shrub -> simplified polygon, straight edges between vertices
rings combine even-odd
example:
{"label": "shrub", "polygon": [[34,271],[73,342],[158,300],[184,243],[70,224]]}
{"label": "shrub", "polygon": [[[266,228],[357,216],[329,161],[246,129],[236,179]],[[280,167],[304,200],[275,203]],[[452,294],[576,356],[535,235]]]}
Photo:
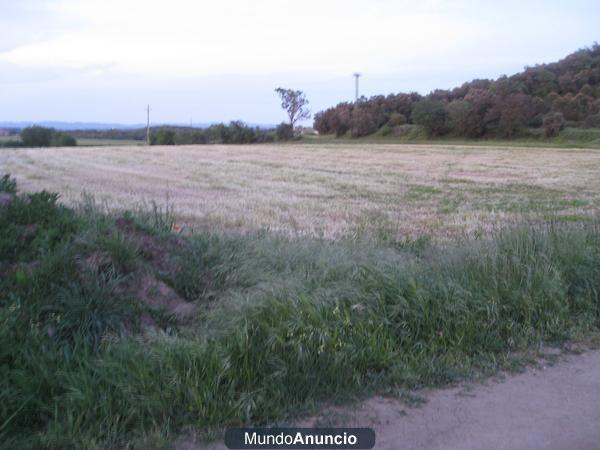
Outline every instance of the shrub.
{"label": "shrub", "polygon": [[278,141],[286,141],[290,140],[294,138],[294,134],[293,127],[288,123],[281,122],[277,127],[276,130],[276,136]]}
{"label": "shrub", "polygon": [[412,113],[412,120],[417,124],[423,126],[429,136],[440,136],[444,134],[448,131],[447,123],[448,119],[448,113],[443,103],[438,101],[425,100],[416,104]]}
{"label": "shrub", "polygon": [[9,174],[5,174],[0,180],[0,192],[4,192],[12,194],[16,194],[16,180],[12,179]]}
{"label": "shrub", "polygon": [[390,116],[389,121],[388,119],[388,124],[393,127],[396,126],[403,125],[407,123],[407,119],[405,115],[401,113],[395,112],[393,112]]}
{"label": "shrub", "polygon": [[52,135],[51,146],[56,147],[72,147],[77,145],[77,142],[75,138],[67,134],[60,132],[54,132]]}
{"label": "shrub", "polygon": [[450,128],[456,135],[461,136],[467,135],[468,129],[468,120],[472,110],[472,106],[468,101],[460,100],[456,100],[449,103],[447,107],[448,115],[448,124]]}
{"label": "shrub", "polygon": [[160,128],[156,134],[152,137],[151,142],[152,145],[175,145],[175,131],[165,128]]}
{"label": "shrub", "polygon": [[77,145],[76,139],[65,133],[57,131],[55,129],[38,126],[32,126],[23,129],[20,134],[22,143],[21,145],[25,147],[50,147],[73,146]]}
{"label": "shrub", "polygon": [[23,145],[27,147],[46,147],[50,146],[52,142],[52,138],[53,130],[49,128],[38,126],[32,126],[23,129],[20,134]]}
{"label": "shrub", "polygon": [[543,120],[543,124],[544,132],[546,137],[552,137],[557,136],[562,129],[564,129],[565,123],[565,119],[562,113],[558,112],[552,112],[545,115]]}
{"label": "shrub", "polygon": [[375,132],[378,128],[377,123],[377,116],[373,108],[368,107],[358,106],[353,109],[350,122],[350,133],[352,137],[360,137],[368,135]]}
{"label": "shrub", "polygon": [[585,128],[600,128],[600,114],[596,114],[588,116],[584,121],[583,124],[584,129]]}

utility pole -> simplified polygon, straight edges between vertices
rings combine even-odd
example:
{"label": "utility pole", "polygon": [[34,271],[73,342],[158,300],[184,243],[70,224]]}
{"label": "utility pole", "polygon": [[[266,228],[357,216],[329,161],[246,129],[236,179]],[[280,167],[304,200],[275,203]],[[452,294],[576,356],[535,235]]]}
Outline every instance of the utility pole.
{"label": "utility pole", "polygon": [[147,105],[146,111],[147,113],[147,119],[146,138],[146,145],[150,145],[150,109],[151,111],[150,105]]}
{"label": "utility pole", "polygon": [[359,98],[359,77],[362,75],[359,73],[354,73],[353,75],[355,78],[355,102],[358,102]]}

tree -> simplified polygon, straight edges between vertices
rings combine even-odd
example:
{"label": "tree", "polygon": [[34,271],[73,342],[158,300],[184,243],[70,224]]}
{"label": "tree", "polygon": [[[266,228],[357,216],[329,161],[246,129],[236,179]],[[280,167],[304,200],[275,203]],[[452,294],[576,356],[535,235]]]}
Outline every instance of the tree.
{"label": "tree", "polygon": [[52,136],[51,142],[51,146],[56,147],[72,147],[77,145],[76,139],[72,136],[65,133],[59,132],[54,132]]}
{"label": "tree", "polygon": [[462,100],[454,100],[447,105],[447,109],[449,116],[448,124],[453,133],[458,136],[467,136],[469,128],[469,120],[472,110],[472,105],[468,101]]}
{"label": "tree", "polygon": [[565,119],[562,113],[558,112],[550,112],[544,116],[543,121],[544,132],[546,137],[553,137],[558,135],[560,131],[564,128]]}
{"label": "tree", "polygon": [[412,113],[412,119],[414,123],[423,126],[429,136],[439,136],[445,134],[447,131],[447,127],[448,113],[443,102],[437,101],[427,100],[416,103]]}
{"label": "tree", "polygon": [[23,147],[47,147],[76,146],[77,143],[75,138],[65,133],[54,130],[56,129],[37,126],[32,126],[23,129],[20,134]]}
{"label": "tree", "polygon": [[151,145],[175,145],[175,131],[165,128],[160,128],[151,141]]}
{"label": "tree", "polygon": [[354,108],[351,115],[350,124],[350,135],[355,138],[365,136],[373,133],[378,130],[377,121],[377,117],[375,109],[368,106],[363,106],[361,105]]}
{"label": "tree", "polygon": [[28,147],[47,147],[51,146],[53,130],[49,128],[38,126],[32,126],[23,129],[20,134],[23,146]]}
{"label": "tree", "polygon": [[285,89],[280,87],[275,90],[281,98],[281,107],[287,112],[289,119],[289,123],[293,130],[297,121],[310,118],[310,112],[307,108],[308,102],[304,93],[299,90]]}

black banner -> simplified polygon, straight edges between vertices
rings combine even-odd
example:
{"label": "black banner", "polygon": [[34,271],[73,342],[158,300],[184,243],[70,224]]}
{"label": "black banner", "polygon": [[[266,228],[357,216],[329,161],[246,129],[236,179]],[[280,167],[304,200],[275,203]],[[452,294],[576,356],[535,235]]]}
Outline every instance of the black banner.
{"label": "black banner", "polygon": [[338,449],[372,449],[375,444],[375,432],[369,428],[233,428],[226,431],[225,438],[225,445],[230,449]]}

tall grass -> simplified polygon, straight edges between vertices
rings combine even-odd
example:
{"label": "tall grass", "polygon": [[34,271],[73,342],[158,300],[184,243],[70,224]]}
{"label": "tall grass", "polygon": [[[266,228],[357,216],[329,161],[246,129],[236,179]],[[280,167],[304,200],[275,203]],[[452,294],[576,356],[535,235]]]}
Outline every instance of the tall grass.
{"label": "tall grass", "polygon": [[[180,294],[202,306],[198,319],[169,333],[142,336],[124,332],[141,308],[117,290],[135,255],[128,242],[110,236],[93,241],[89,230],[98,230],[98,217],[93,222],[78,214],[75,227],[60,240],[26,249],[29,255],[38,254],[42,263],[23,278],[11,273],[0,281],[0,448],[112,448],[134,443],[150,434],[168,438],[190,427],[202,431],[232,424],[265,423],[282,420],[326,400],[341,399],[377,391],[394,392],[406,388],[439,385],[493,371],[506,362],[512,352],[586,336],[600,327],[600,223],[552,224],[509,231],[488,240],[472,241],[442,248],[400,244],[389,241],[292,239],[265,234],[235,236],[210,232],[189,236],[178,254],[179,272],[167,280]],[[105,246],[126,261],[107,272],[81,275],[74,262],[79,252],[91,245]]]}

